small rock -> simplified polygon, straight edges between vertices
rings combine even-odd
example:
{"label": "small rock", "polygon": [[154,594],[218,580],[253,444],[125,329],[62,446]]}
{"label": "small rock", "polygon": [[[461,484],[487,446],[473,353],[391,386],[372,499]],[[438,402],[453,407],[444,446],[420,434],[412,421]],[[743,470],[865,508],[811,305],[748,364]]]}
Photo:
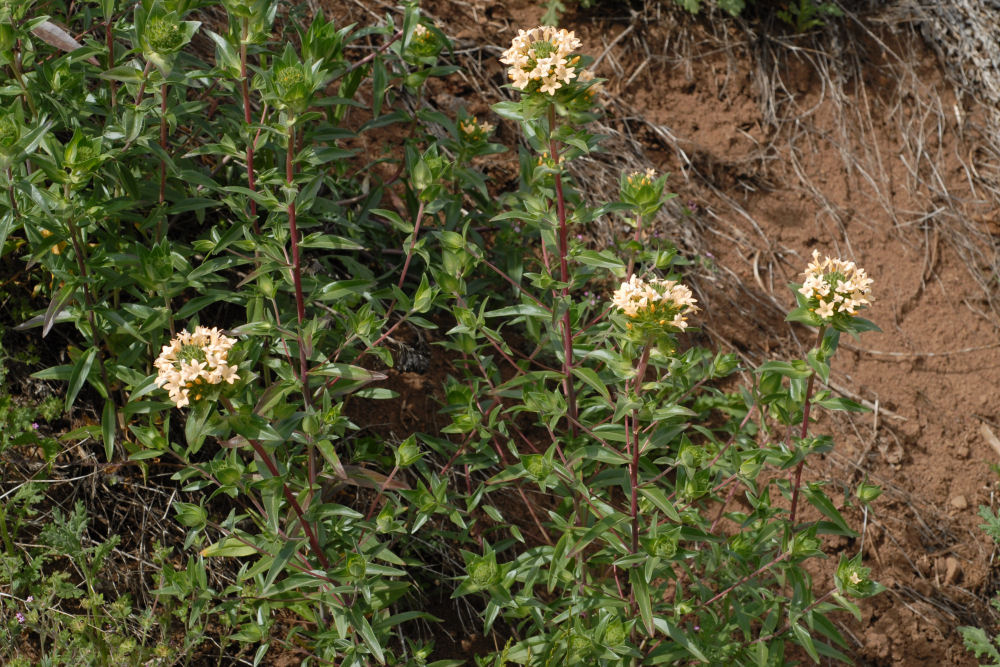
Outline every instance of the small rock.
{"label": "small rock", "polygon": [[945,585],[955,584],[961,576],[961,569],[957,558],[950,556],[945,560],[945,565],[946,571],[944,581]]}
{"label": "small rock", "polygon": [[889,637],[885,634],[874,632],[867,633],[865,644],[869,651],[875,654],[878,658],[883,659],[887,658],[890,654],[891,644]]}
{"label": "small rock", "polygon": [[951,498],[950,503],[954,508],[960,510],[964,510],[968,508],[968,501],[964,495],[957,495]]}

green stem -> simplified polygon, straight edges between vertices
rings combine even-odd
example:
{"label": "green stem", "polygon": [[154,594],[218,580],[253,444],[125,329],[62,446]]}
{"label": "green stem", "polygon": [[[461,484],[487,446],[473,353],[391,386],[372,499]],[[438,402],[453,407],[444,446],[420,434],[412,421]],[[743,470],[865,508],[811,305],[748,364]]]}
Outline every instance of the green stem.
{"label": "green stem", "polygon": [[[167,151],[167,142],[168,126],[166,117],[167,107],[167,101],[168,85],[165,81],[161,86],[160,91],[161,96],[160,111],[161,115],[160,122],[160,146],[165,155]],[[166,158],[160,157],[159,182],[159,195],[158,202],[161,207],[165,204],[166,178]],[[162,220],[165,213],[163,211],[157,219],[157,231],[156,235],[158,244],[163,240]]]}
{"label": "green stem", "polygon": [[8,530],[6,518],[6,512],[4,507],[0,504],[0,535],[2,538],[7,554],[14,555],[16,551]]}
{"label": "green stem", "polygon": [[[816,374],[815,371],[809,376],[805,396],[805,400],[803,408],[803,418],[800,431],[800,440],[807,438],[811,404],[811,396],[813,391]],[[798,463],[793,475],[793,483],[790,516],[790,522],[794,525],[796,517],[798,499],[801,482],[801,476],[804,465],[804,460]],[[817,349],[821,346],[825,334],[826,326],[824,325],[819,328],[815,345]]]}
{"label": "green stem", "polygon": [[23,92],[24,98],[30,110],[33,119],[37,119],[38,113],[29,89],[24,82],[21,66],[21,57],[20,42],[18,39],[11,62],[11,69],[17,81]]}
{"label": "green stem", "polygon": [[[249,33],[249,19],[244,17],[241,21],[240,66],[240,84],[244,113],[244,121],[247,128],[248,140],[246,152],[248,189],[255,192],[255,181],[254,158],[255,153],[254,140],[251,134],[251,105],[249,91],[249,78],[247,64],[247,41]],[[257,210],[256,201],[251,198],[249,202],[251,220],[255,234],[260,236],[260,230],[257,220]]]}
{"label": "green stem", "polygon": [[[298,339],[300,370],[300,378],[303,385],[303,395],[306,406],[311,406],[308,383],[308,364],[302,332],[302,327],[305,320],[305,305],[301,275],[301,264],[298,241],[298,234],[295,202],[293,197],[288,205],[288,217],[292,258],[292,274],[296,305],[297,321],[299,326]],[[295,132],[294,125],[290,124],[288,130],[288,145],[286,153],[286,185],[291,189],[294,177],[293,155],[295,148]]]}
{"label": "green stem", "polygon": [[[91,343],[97,351],[97,359],[108,400],[113,400],[112,396],[111,387],[104,362],[104,355],[100,343],[104,341],[96,325],[95,311],[96,305],[96,300],[91,291],[91,282],[88,275],[83,239],[79,229],[73,220],[72,216],[67,216],[66,223],[69,229],[79,274],[83,284],[82,286],[86,305],[86,315],[91,331]],[[65,186],[64,195],[69,198],[68,186]]]}
{"label": "green stem", "polygon": [[[637,215],[635,232],[633,240],[638,243],[641,243],[641,235],[643,220],[642,215]],[[632,254],[629,259],[626,275],[626,279],[631,278],[636,262],[636,255]]]}

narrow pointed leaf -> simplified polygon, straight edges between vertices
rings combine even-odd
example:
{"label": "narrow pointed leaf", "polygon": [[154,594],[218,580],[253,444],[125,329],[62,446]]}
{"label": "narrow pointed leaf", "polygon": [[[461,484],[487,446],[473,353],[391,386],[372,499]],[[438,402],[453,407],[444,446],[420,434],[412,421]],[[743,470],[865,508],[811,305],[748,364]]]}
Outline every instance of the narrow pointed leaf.
{"label": "narrow pointed leaf", "polygon": [[116,413],[114,401],[109,399],[105,401],[102,417],[102,434],[106,458],[109,463],[112,459],[114,448],[114,444]]}
{"label": "narrow pointed leaf", "polygon": [[69,380],[69,385],[66,396],[65,407],[66,412],[69,413],[81,388],[86,381],[89,375],[98,351],[96,347],[91,347],[83,354],[79,358],[73,366],[73,370]]}

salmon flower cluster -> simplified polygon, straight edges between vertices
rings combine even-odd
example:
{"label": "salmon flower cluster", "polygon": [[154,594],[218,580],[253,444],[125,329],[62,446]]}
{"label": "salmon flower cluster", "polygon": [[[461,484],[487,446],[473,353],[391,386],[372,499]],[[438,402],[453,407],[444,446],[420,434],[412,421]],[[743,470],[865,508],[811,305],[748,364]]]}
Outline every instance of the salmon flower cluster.
{"label": "salmon flower cluster", "polygon": [[632,172],[626,176],[626,185],[638,188],[650,186],[656,178],[656,174],[655,170],[651,168],[647,168],[644,172]]}
{"label": "salmon flower cluster", "polygon": [[621,310],[630,320],[627,325],[630,329],[636,323],[644,326],[667,327],[671,330],[682,331],[688,327],[686,316],[697,311],[696,301],[688,287],[676,281],[655,278],[648,282],[633,274],[628,281],[621,283],[619,289],[614,292],[611,304]]}
{"label": "salmon flower cluster", "polygon": [[868,278],[864,269],[857,267],[854,262],[847,262],[835,258],[825,257],[821,262],[818,250],[814,250],[812,254],[813,259],[803,274],[803,285],[797,290],[808,302],[809,309],[824,320],[831,320],[838,314],[855,315],[858,309],[866,307],[871,303],[871,289],[872,279]]}
{"label": "salmon flower cluster", "polygon": [[234,384],[239,378],[236,366],[230,366],[227,360],[228,354],[236,340],[221,333],[219,329],[198,326],[193,333],[182,331],[164,346],[154,365],[158,372],[156,384],[167,391],[170,399],[179,408],[189,405],[190,401],[201,399],[205,386],[223,383]]}
{"label": "salmon flower cluster", "polygon": [[540,26],[527,31],[522,29],[499,60],[508,66],[508,75],[514,88],[527,92],[539,91],[551,95],[578,76],[576,66],[579,61],[579,56],[574,56],[573,51],[581,46],[580,40],[576,38],[573,32],[548,26]]}

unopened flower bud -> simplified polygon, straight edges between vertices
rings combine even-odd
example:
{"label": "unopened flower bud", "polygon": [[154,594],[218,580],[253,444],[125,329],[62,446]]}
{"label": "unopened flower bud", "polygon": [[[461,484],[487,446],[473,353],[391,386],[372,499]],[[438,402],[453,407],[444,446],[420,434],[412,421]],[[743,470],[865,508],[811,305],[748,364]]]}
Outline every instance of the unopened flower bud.
{"label": "unopened flower bud", "polygon": [[149,20],[145,28],[145,35],[150,46],[153,50],[162,54],[167,54],[175,52],[184,44],[184,34],[178,21],[162,17],[156,17]]}

